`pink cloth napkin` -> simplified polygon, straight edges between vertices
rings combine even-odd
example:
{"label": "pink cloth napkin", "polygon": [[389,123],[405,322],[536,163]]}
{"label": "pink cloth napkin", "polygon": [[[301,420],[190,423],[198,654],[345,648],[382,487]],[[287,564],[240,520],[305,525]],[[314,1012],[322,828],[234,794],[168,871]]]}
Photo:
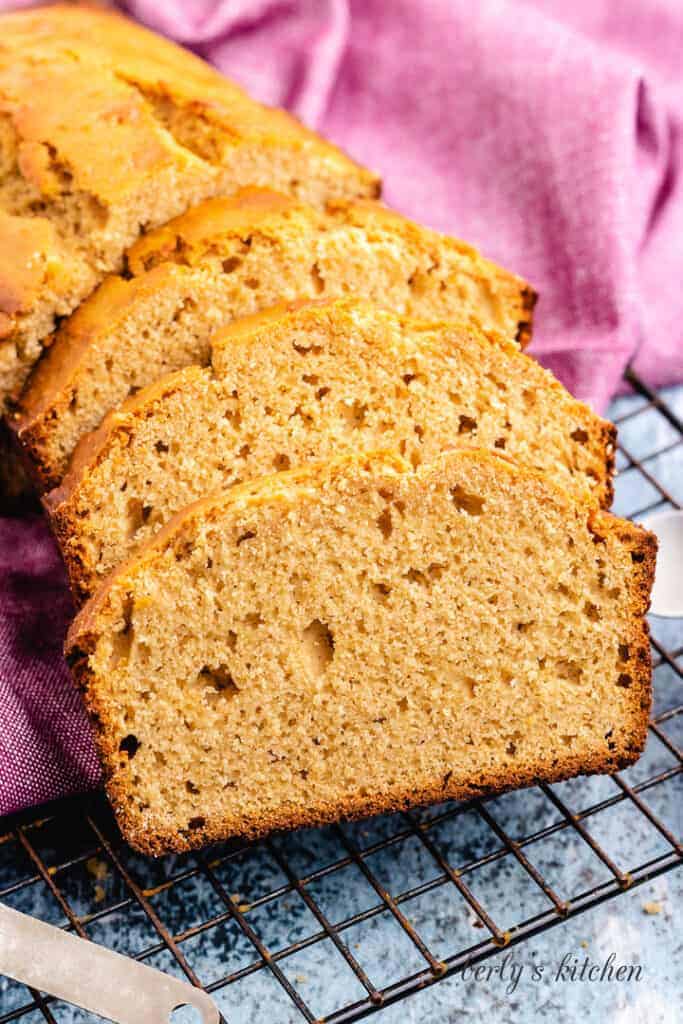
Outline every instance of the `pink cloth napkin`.
{"label": "pink cloth napkin", "polygon": [[[124,5],[132,15],[194,49],[268,103],[284,105],[384,175],[386,202],[431,226],[467,238],[493,258],[525,275],[541,292],[532,351],[576,394],[601,410],[618,387],[628,360],[654,387],[683,379],[683,199],[682,194],[683,8],[678,0],[573,0],[479,0],[288,0],[132,0]],[[100,780],[86,722],[58,650],[70,611],[57,558],[41,522],[0,521],[0,813],[94,785]]]}

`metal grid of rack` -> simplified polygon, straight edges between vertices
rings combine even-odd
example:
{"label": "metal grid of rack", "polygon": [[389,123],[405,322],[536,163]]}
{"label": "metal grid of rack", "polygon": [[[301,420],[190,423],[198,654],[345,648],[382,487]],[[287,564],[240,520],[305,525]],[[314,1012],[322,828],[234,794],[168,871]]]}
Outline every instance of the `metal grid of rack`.
{"label": "metal grid of rack", "polygon": [[[249,1007],[268,1005],[268,1019],[340,1022],[356,1021],[464,967],[483,960],[683,863],[682,825],[683,785],[683,622],[652,621],[655,700],[647,750],[637,765],[612,777],[587,778],[499,796],[273,838],[250,846],[224,844],[201,853],[152,861],[135,855],[119,838],[106,803],[100,794],[66,802],[0,821],[0,900],[187,979],[213,994],[228,1022],[235,1007],[250,1020]],[[682,507],[683,423],[674,409],[631,374],[635,396],[616,419],[620,427],[618,511],[635,519],[659,507]],[[78,1020],[57,1001],[13,983],[0,991],[0,1023]],[[646,433],[659,439],[653,450],[642,450],[644,416],[657,423]],[[383,952],[389,947],[397,951],[389,963]],[[641,508],[628,505],[637,492]]]}

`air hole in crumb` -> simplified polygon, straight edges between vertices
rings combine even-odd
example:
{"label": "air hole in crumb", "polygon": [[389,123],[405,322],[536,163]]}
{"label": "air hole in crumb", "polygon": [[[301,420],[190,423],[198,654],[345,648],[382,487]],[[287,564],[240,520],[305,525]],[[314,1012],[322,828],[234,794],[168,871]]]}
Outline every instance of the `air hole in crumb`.
{"label": "air hole in crumb", "polygon": [[200,829],[205,826],[205,818],[202,816],[198,816],[190,819],[188,823],[188,829],[193,830]]}
{"label": "air hole in crumb", "polygon": [[373,592],[378,599],[382,600],[386,598],[391,592],[391,586],[387,584],[383,583],[374,583],[371,584]]}
{"label": "air hole in crumb", "polygon": [[228,274],[232,273],[239,268],[243,261],[238,257],[232,257],[227,259],[222,262],[222,268],[224,273]]}
{"label": "air hole in crumb", "polygon": [[619,644],[618,649],[619,660],[625,662],[630,660],[630,650],[629,645],[625,644]]}
{"label": "air hole in crumb", "polygon": [[325,280],[321,273],[318,263],[316,261],[311,268],[311,276],[314,292],[318,294],[322,293],[325,288]]}
{"label": "air hole in crumb", "polygon": [[617,600],[619,597],[621,592],[619,587],[613,587],[608,592],[608,596],[613,600]]}
{"label": "air hole in crumb", "polygon": [[476,696],[477,682],[473,677],[465,677],[462,681],[464,689],[468,698],[472,699]]}
{"label": "air hole in crumb", "polygon": [[570,660],[561,659],[556,662],[556,670],[559,678],[574,683],[580,682],[584,670],[575,662]]}
{"label": "air hole in crumb", "polygon": [[245,279],[245,286],[251,289],[254,290],[259,289],[260,285],[259,279],[252,277]]}
{"label": "air hole in crumb", "polygon": [[501,437],[496,439],[494,443],[494,447],[498,449],[505,449],[506,445],[506,439],[503,437]]}
{"label": "air hole in crumb", "polygon": [[205,665],[201,670],[198,676],[198,682],[204,690],[212,691],[210,696],[230,699],[238,694],[239,690],[228,667],[222,664],[214,668]]}
{"label": "air hole in crumb", "polygon": [[164,442],[160,440],[157,440],[154,445],[156,452],[160,454],[167,453],[169,450],[169,446]]}
{"label": "air hole in crumb", "polygon": [[257,536],[255,531],[246,531],[237,538],[236,543],[238,547],[243,543]]}
{"label": "air hole in crumb", "polygon": [[225,417],[230,423],[232,427],[236,430],[240,428],[242,420],[240,409],[236,406],[233,406],[225,410]]}
{"label": "air hole in crumb", "polygon": [[642,563],[645,557],[643,552],[633,551],[631,553],[631,558],[634,563]]}
{"label": "air hole in crumb", "polygon": [[582,445],[588,443],[588,434],[586,430],[580,428],[576,428],[570,435],[571,439],[576,442]]}
{"label": "air hole in crumb", "polygon": [[473,434],[477,429],[477,420],[464,414],[460,414],[459,419],[458,434]]}
{"label": "air hole in crumb", "polygon": [[276,455],[273,461],[274,468],[279,472],[289,470],[291,466],[291,459],[285,454],[281,453]]}
{"label": "air hole in crumb", "polygon": [[406,386],[410,386],[413,380],[415,380],[417,375],[412,373],[407,373],[402,376],[402,378]]}
{"label": "air hole in crumb", "polygon": [[294,410],[294,412],[289,416],[289,420],[291,420],[298,416],[304,424],[309,425],[313,424],[313,417],[307,412],[302,408],[301,404],[298,404]]}
{"label": "air hole in crumb", "polygon": [[109,669],[114,669],[122,662],[126,662],[129,660],[134,641],[134,628],[132,624],[132,613],[133,607],[132,600],[128,600],[125,605],[123,612],[124,624],[123,628],[112,636],[112,646]]}
{"label": "air hole in crumb", "polygon": [[428,588],[432,581],[440,579],[447,567],[445,564],[435,563],[431,563],[425,571],[412,568],[405,573],[403,578],[418,583]]}
{"label": "air hole in crumb", "polygon": [[189,560],[192,556],[194,552],[194,546],[190,540],[181,536],[176,541],[174,545],[174,555],[177,561],[181,562]]}
{"label": "air hole in crumb", "polygon": [[330,393],[330,387],[324,386],[316,390],[316,399],[319,401],[323,399],[326,395]]}
{"label": "air hole in crumb", "polygon": [[429,580],[425,573],[417,569],[412,568],[403,574],[403,578],[411,582],[420,584],[425,587],[429,587]]}
{"label": "air hole in crumb", "polygon": [[196,795],[200,792],[199,788],[195,784],[195,783],[190,780],[186,780],[185,785],[186,791],[191,794]]}
{"label": "air hole in crumb", "polygon": [[451,498],[457,509],[473,516],[478,516],[482,514],[484,509],[484,500],[478,496],[467,491],[459,485],[456,485],[450,489]]}
{"label": "air hole in crumb", "polygon": [[393,526],[390,508],[385,508],[381,514],[376,520],[378,528],[379,528],[385,540],[389,539],[393,531]]}
{"label": "air hole in crumb", "polygon": [[258,613],[248,613],[244,618],[245,624],[252,628],[256,628],[262,626],[265,621],[262,616]]}
{"label": "air hole in crumb", "polygon": [[560,737],[565,746],[572,747],[576,736],[568,734],[564,734]]}
{"label": "air hole in crumb", "polygon": [[310,353],[317,355],[322,352],[322,346],[313,344],[311,345],[303,345],[293,342],[292,346],[296,352],[302,355],[306,355]]}
{"label": "air hole in crumb", "polygon": [[179,306],[174,313],[173,318],[173,322],[179,322],[184,312],[196,309],[197,303],[190,298],[186,298]]}
{"label": "air hole in crumb", "polygon": [[302,632],[302,654],[306,665],[311,675],[318,677],[324,674],[327,668],[334,658],[334,638],[329,626],[315,618]]}
{"label": "air hole in crumb", "polygon": [[506,752],[509,756],[513,756],[516,754],[517,750],[516,744],[511,740],[506,747]]}
{"label": "air hole in crumb", "polygon": [[409,705],[407,697],[403,697],[398,700],[397,705],[401,712],[407,712]]}
{"label": "air hole in crumb", "polygon": [[119,747],[119,751],[123,753],[127,754],[129,760],[132,760],[141,745],[140,742],[135,735],[130,734],[121,740]]}
{"label": "air hole in crumb", "polygon": [[131,498],[127,503],[127,514],[128,518],[127,529],[129,538],[134,537],[138,530],[147,523],[153,510],[152,506],[145,505],[140,498]]}
{"label": "air hole in crumb", "polygon": [[598,607],[591,602],[587,601],[584,604],[584,613],[590,621],[596,622],[600,621],[602,616]]}
{"label": "air hole in crumb", "polygon": [[629,688],[632,684],[633,680],[631,675],[627,673],[620,673],[617,680],[617,686],[624,688]]}
{"label": "air hole in crumb", "polygon": [[364,424],[367,413],[367,405],[357,400],[351,403],[342,402],[340,408],[343,417],[347,422],[350,427],[355,429],[360,428]]}

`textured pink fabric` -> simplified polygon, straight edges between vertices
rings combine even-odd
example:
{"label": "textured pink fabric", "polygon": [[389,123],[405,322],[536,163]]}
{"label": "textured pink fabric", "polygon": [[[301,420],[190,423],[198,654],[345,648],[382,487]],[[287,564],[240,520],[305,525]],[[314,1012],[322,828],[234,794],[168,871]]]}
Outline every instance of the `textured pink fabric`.
{"label": "textured pink fabric", "polygon": [[[683,379],[683,290],[679,281],[683,258],[682,136],[683,86],[683,7],[678,0],[573,0],[390,0],[130,0],[126,8],[147,24],[192,47],[268,103],[283,104],[384,175],[386,200],[408,215],[477,243],[488,255],[527,276],[541,292],[532,351],[578,395],[602,409],[618,385],[628,359],[653,386]],[[96,783],[98,775],[85,721],[57,651],[69,610],[57,561],[42,525],[0,521],[0,812]]]}

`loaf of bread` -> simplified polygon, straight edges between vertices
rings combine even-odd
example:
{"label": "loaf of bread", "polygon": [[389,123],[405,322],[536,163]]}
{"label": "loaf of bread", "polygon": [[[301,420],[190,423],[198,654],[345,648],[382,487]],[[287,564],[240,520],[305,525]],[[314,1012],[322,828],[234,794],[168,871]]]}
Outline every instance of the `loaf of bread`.
{"label": "loaf of bread", "polygon": [[208,360],[210,331],[228,320],[298,296],[337,296],[352,292],[370,297],[399,311],[422,317],[447,317],[457,313],[476,314],[481,321],[513,337],[527,338],[534,295],[523,281],[479,256],[471,247],[418,226],[376,203],[336,201],[325,213],[267,190],[249,189],[232,198],[208,201],[140,240],[127,256],[129,279],[111,277],[64,323],[26,388],[13,423],[41,489],[53,487],[60,481],[79,437],[98,426],[104,415],[134,391],[172,370]]}
{"label": "loaf of bread", "polygon": [[634,762],[645,741],[650,700],[648,635],[645,620],[656,541],[640,527],[572,501],[548,480],[489,452],[455,450],[414,471],[398,456],[361,455],[258,479],[187,508],[132,560],[119,568],[78,615],[67,638],[68,659],[92,717],[110,798],[127,841],[146,854],[189,849],[208,841],[394,810],[429,801],[463,798],[586,772],[610,772]]}
{"label": "loaf of bread", "polygon": [[185,505],[241,481],[336,455],[384,447],[401,452],[414,467],[458,444],[502,450],[554,478],[578,499],[609,504],[615,429],[575,399],[546,371],[506,339],[486,334],[474,323],[424,323],[404,318],[364,301],[347,299],[292,304],[236,321],[214,339],[212,367],[192,367],[173,373],[138,393],[122,409],[109,415],[97,432],[82,439],[66,478],[45,500],[78,603],[88,597],[101,579]]}
{"label": "loaf of bread", "polygon": [[160,224],[208,196],[227,193],[244,184],[269,184],[318,205],[332,196],[377,196],[378,179],[285,113],[263,107],[197,57],[112,12],[60,5],[3,15],[0,19],[0,406],[21,385],[57,318],[69,314],[108,272],[121,269],[124,250],[148,227]]}

